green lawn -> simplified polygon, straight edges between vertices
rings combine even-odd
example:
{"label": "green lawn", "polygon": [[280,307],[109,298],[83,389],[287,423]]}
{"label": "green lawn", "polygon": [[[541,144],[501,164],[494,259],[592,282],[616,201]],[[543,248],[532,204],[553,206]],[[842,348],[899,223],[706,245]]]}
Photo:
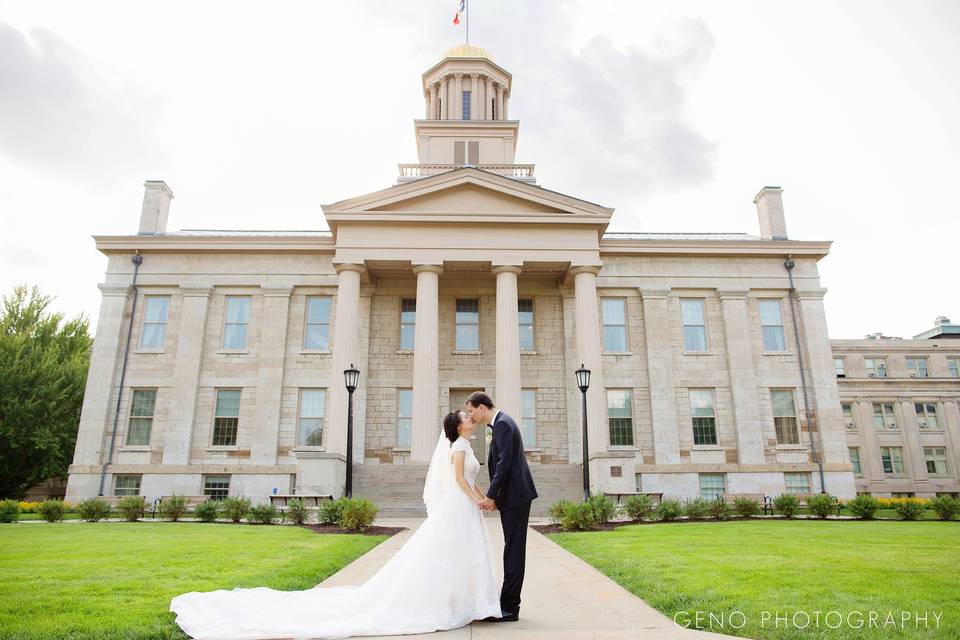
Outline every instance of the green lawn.
{"label": "green lawn", "polygon": [[0,530],[0,639],[107,639],[186,638],[174,622],[175,614],[168,612],[170,598],[181,593],[225,588],[263,586],[286,590],[308,589],[385,540],[388,536],[322,535],[300,527],[158,522],[114,523],[2,524]]}
{"label": "green lawn", "polygon": [[[549,534],[549,537],[670,617],[693,628],[746,637],[786,639],[893,638],[959,638],[960,629],[960,522],[787,521],[772,520],[665,524],[628,526],[612,531]],[[927,627],[917,620],[913,612],[928,614]],[[896,618],[896,624],[883,626],[890,611]],[[875,624],[869,623],[870,610],[878,612]],[[900,617],[905,611],[911,617],[904,623]],[[940,612],[939,628],[934,614]]]}

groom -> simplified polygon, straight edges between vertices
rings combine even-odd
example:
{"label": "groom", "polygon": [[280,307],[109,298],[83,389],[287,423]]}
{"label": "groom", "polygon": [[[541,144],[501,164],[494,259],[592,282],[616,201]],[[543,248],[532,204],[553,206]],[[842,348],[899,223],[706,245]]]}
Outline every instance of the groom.
{"label": "groom", "polygon": [[521,434],[513,418],[501,411],[495,409],[492,399],[484,392],[473,392],[466,401],[466,408],[472,420],[478,425],[489,424],[494,432],[487,463],[490,479],[490,486],[481,507],[487,510],[499,509],[504,537],[504,577],[500,600],[501,617],[488,616],[484,621],[518,621],[521,590],[524,576],[526,536],[532,500],[538,497],[524,452]]}

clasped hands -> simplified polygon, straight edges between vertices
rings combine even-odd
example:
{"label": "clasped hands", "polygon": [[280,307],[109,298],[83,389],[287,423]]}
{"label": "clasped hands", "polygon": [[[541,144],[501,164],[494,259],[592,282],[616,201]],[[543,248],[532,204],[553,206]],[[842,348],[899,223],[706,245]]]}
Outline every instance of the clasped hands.
{"label": "clasped hands", "polygon": [[483,499],[478,498],[477,503],[480,509],[487,511],[491,511],[496,509],[496,505],[494,500],[488,497],[481,498]]}

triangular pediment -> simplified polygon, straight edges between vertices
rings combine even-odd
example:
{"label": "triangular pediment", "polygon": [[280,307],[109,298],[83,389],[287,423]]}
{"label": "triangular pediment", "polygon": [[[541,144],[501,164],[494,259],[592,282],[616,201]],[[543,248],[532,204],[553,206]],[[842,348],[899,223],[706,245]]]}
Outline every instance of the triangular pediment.
{"label": "triangular pediment", "polygon": [[475,168],[464,168],[399,185],[373,193],[323,206],[324,213],[332,227],[342,221],[425,219],[449,218],[461,221],[465,219],[530,221],[535,222],[540,219],[556,222],[592,222],[606,226],[612,213],[612,209]]}

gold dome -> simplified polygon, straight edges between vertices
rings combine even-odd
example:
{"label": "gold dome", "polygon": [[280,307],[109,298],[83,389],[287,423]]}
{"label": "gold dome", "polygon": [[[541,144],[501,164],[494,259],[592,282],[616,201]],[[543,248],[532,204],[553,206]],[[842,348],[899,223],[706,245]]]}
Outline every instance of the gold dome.
{"label": "gold dome", "polygon": [[477,46],[468,44],[462,44],[455,47],[448,49],[443,58],[484,58],[494,62],[494,56],[487,50]]}

